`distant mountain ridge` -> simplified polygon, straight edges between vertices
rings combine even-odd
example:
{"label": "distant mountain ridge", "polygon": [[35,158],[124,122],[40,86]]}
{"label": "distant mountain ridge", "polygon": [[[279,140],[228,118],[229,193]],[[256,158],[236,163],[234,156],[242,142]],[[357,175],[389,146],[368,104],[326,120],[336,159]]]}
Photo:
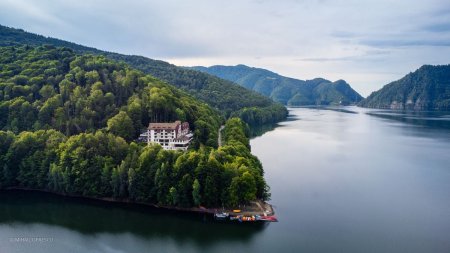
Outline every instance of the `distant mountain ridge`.
{"label": "distant mountain ridge", "polygon": [[236,84],[205,73],[176,66],[160,60],[156,60],[141,56],[133,55],[125,55],[117,53],[108,52],[66,41],[27,32],[21,29],[12,28],[0,25],[0,46],[16,46],[25,45],[38,46],[47,44],[59,47],[67,47],[79,53],[85,54],[104,55],[109,58],[118,61],[122,61],[134,68],[144,72],[177,87],[187,92],[194,97],[208,104],[223,113],[224,117],[237,116],[243,118],[244,113],[247,117],[246,123],[253,125],[269,124],[280,121],[285,119],[287,115],[287,109],[283,106],[255,92],[250,91]]}
{"label": "distant mountain ridge", "polygon": [[301,80],[283,76],[265,69],[249,67],[241,64],[234,66],[227,66],[217,65],[209,67],[196,66],[190,68],[200,71],[237,83],[246,88],[257,92],[271,98],[275,101],[283,104],[292,106],[313,105],[346,105],[358,103],[364,98],[351,88],[350,85],[343,80],[339,80],[334,82],[321,78],[309,80]]}
{"label": "distant mountain ridge", "polygon": [[379,90],[374,92],[364,100],[359,103],[359,106],[371,108],[396,109],[401,110],[405,109],[412,110],[450,110],[450,65],[439,65],[435,66],[429,65],[424,65],[417,70],[396,81],[389,83]]}

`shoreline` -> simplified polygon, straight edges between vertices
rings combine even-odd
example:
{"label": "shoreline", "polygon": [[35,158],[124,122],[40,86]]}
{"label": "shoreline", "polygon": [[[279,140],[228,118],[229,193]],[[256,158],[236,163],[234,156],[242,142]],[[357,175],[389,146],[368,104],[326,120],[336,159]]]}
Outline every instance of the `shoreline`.
{"label": "shoreline", "polygon": [[[174,211],[189,213],[202,214],[208,214],[212,216],[216,213],[221,212],[225,212],[234,213],[232,209],[213,208],[197,207],[180,207],[159,205],[151,203],[117,199],[112,198],[96,197],[62,193],[41,189],[34,189],[22,187],[5,187],[7,188],[0,189],[0,191],[19,191],[38,192],[51,194],[63,197],[77,198],[79,199],[100,201],[103,202],[117,204],[125,204],[138,206],[142,206],[154,208],[161,210]],[[273,206],[268,203],[261,200],[255,200],[256,205],[260,206],[263,213],[258,212],[244,211],[234,214],[239,215],[254,215],[257,213],[261,215],[264,213],[268,216],[274,216],[275,213],[273,209]],[[269,211],[266,213],[267,209]]]}

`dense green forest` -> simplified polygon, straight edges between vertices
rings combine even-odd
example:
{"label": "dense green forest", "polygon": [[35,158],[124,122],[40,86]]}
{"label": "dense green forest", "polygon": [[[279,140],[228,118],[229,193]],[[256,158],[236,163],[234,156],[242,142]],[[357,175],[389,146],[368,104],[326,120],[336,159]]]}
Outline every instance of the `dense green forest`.
{"label": "dense green forest", "polygon": [[117,63],[102,56],[95,56],[89,55],[77,56],[71,49],[48,46],[37,47],[24,46],[20,47],[0,47],[0,129],[17,133],[29,130],[54,129],[63,133],[68,136],[84,132],[93,132],[103,128],[129,141],[135,139],[143,129],[147,127],[149,122],[169,122],[177,119],[189,121],[195,130],[195,147],[201,143],[210,146],[217,146],[217,130],[222,119],[214,110],[179,90],[139,71],[134,70],[121,63]]}
{"label": "dense green forest", "polygon": [[[243,114],[254,116],[245,118],[246,122],[251,125],[258,125],[278,122],[286,118],[287,114],[287,110],[280,104],[276,103],[269,99],[254,92],[241,87],[233,83],[199,71],[191,70],[176,66],[163,61],[155,60],[140,56],[130,55],[124,55],[116,53],[107,52],[65,41],[34,34],[0,25],[0,46],[23,45],[32,45],[37,46],[45,44],[67,47],[76,51],[74,52],[85,54],[104,55],[108,58],[124,62],[136,69],[144,72],[184,90],[196,98],[208,104],[219,111],[227,118],[232,115],[239,116]],[[254,118],[254,122],[249,120]]]}
{"label": "dense green forest", "polygon": [[[16,46],[0,48],[0,162],[0,188],[17,187],[47,190],[66,194],[154,203],[165,205],[188,207],[201,205],[208,206],[232,206],[258,198],[266,200],[269,196],[268,187],[264,181],[261,163],[250,151],[247,124],[238,118],[231,118],[226,123],[224,131],[225,145],[217,149],[217,131],[223,119],[218,112],[203,103],[199,102],[186,93],[141,72],[130,68],[125,64],[112,61],[103,56],[77,55],[72,49],[49,46]],[[194,129],[195,139],[188,152],[162,150],[160,145],[146,145],[133,142],[142,128],[152,121],[172,121],[178,119],[188,121]]]}
{"label": "dense green forest", "polygon": [[377,108],[394,109],[433,110],[450,110],[450,65],[433,66],[429,65],[425,65],[414,72],[407,75],[401,79],[388,84],[381,89],[373,93],[359,104],[361,107]]}
{"label": "dense green forest", "polygon": [[250,90],[253,90],[283,104],[292,106],[315,105],[344,105],[355,104],[363,98],[355,91],[344,80],[340,80],[333,82],[320,78],[305,81],[292,78],[285,77],[265,69],[249,67],[244,65],[226,66],[217,65],[209,67],[194,67],[190,68],[210,74],[236,83]]}
{"label": "dense green forest", "polygon": [[17,135],[10,131],[0,131],[0,161],[2,165],[2,173],[0,173],[0,188],[17,187],[47,190],[72,195],[127,200],[173,206],[189,207],[202,205],[207,207],[234,206],[257,198],[266,200],[269,196],[268,188],[264,180],[262,166],[258,159],[250,153],[248,138],[245,134],[245,124],[238,118],[233,118],[227,121],[225,132],[225,145],[216,150],[203,145],[200,149],[186,152],[163,150],[160,145],[140,145],[134,142],[128,143],[122,138],[105,131],[78,134],[68,137],[55,130],[24,131]]}

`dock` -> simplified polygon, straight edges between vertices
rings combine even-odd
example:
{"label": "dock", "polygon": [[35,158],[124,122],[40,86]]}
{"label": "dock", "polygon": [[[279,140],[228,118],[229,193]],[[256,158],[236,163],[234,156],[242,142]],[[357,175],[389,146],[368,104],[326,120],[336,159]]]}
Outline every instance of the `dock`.
{"label": "dock", "polygon": [[252,201],[246,205],[242,205],[235,209],[225,209],[215,210],[214,215],[217,220],[229,220],[233,221],[234,220],[242,222],[242,221],[251,222],[261,221],[266,222],[277,222],[278,220],[275,215],[272,205],[269,204],[260,200]]}

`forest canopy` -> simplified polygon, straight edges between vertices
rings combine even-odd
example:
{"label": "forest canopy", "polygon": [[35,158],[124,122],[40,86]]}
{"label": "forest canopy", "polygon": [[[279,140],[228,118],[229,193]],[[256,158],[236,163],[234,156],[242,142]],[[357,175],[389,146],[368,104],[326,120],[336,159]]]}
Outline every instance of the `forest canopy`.
{"label": "forest canopy", "polygon": [[[238,118],[231,118],[225,123],[223,147],[217,147],[218,129],[224,120],[216,110],[172,86],[134,69],[123,63],[117,63],[103,56],[78,55],[70,49],[50,46],[15,46],[0,48],[0,165],[0,188],[16,187],[45,190],[72,195],[144,202],[173,206],[191,207],[201,205],[210,207],[223,206],[233,206],[256,199],[269,199],[268,187],[264,179],[262,166],[258,159],[251,154],[248,139],[248,125]],[[163,150],[159,144],[145,145],[134,141],[141,131],[151,122],[169,122],[176,120],[184,120],[189,122],[194,132],[194,139],[188,152]]]}
{"label": "forest canopy", "polygon": [[103,131],[97,131],[93,133],[82,133],[68,137],[55,130],[39,130],[34,132],[24,131],[17,135],[9,131],[0,131],[0,161],[3,166],[0,176],[0,188],[16,187],[45,190],[72,195],[105,198],[110,198],[171,206],[189,207],[202,205],[209,207],[233,206],[257,199],[267,200],[270,196],[269,189],[263,177],[263,168],[257,157],[252,155],[248,146],[248,139],[245,134],[245,124],[238,117],[228,120],[225,129],[225,145],[217,149],[204,146],[197,150],[190,149],[186,152],[164,150],[159,144],[141,145],[134,142],[128,143],[122,138]]}
{"label": "forest canopy", "polygon": [[117,53],[108,52],[62,40],[43,36],[0,25],[0,46],[6,46],[29,45],[33,46],[50,45],[69,48],[80,54],[85,54],[102,55],[110,59],[126,63],[131,67],[151,75],[172,85],[188,93],[197,99],[207,104],[221,113],[223,117],[239,116],[244,109],[247,114],[257,115],[256,121],[245,121],[253,119],[251,117],[241,118],[247,123],[251,125],[270,124],[283,120],[287,117],[287,110],[283,105],[274,102],[269,98],[247,89],[229,81],[198,71],[176,66],[166,62],[135,55],[125,55]]}
{"label": "forest canopy", "polygon": [[70,49],[50,46],[32,47],[25,46],[21,47],[0,47],[0,129],[17,133],[28,130],[54,129],[68,136],[85,132],[93,132],[103,128],[129,141],[135,139],[141,131],[147,127],[149,122],[168,122],[180,119],[190,122],[196,132],[195,145],[217,146],[217,130],[222,119],[217,112],[183,92],[148,75],[130,68],[125,64],[112,61],[103,56],[77,55]]}

